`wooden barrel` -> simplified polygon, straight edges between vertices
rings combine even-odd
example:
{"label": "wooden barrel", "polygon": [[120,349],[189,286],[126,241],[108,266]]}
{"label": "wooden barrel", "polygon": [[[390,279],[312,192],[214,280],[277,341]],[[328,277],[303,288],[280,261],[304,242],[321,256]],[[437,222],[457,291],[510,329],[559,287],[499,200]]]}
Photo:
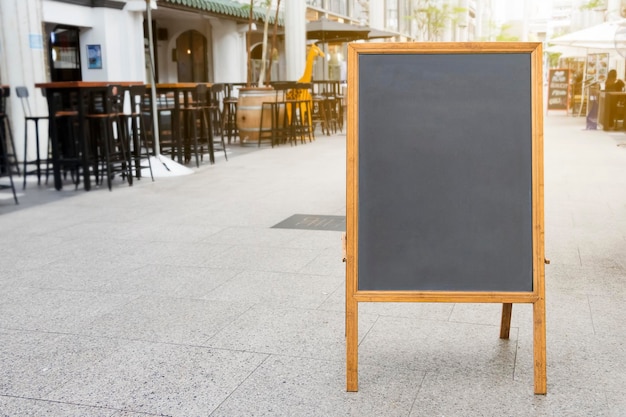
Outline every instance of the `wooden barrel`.
{"label": "wooden barrel", "polygon": [[263,114],[263,120],[261,125],[261,110],[263,102],[272,102],[276,100],[275,90],[270,87],[265,87],[261,88],[240,88],[239,93],[237,112],[237,126],[239,133],[240,139],[242,143],[258,143],[260,127],[266,128],[270,128],[271,124],[271,112],[266,110]]}

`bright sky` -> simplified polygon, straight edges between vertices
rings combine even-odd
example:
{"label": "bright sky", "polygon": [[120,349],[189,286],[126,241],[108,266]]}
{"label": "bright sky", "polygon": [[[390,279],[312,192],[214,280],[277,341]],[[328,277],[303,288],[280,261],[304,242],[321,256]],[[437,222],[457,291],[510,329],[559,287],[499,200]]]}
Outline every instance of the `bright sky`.
{"label": "bright sky", "polygon": [[492,2],[494,19],[496,22],[501,23],[511,20],[519,20],[523,19],[524,13],[524,4],[526,0],[521,1],[517,0],[509,1],[496,0]]}

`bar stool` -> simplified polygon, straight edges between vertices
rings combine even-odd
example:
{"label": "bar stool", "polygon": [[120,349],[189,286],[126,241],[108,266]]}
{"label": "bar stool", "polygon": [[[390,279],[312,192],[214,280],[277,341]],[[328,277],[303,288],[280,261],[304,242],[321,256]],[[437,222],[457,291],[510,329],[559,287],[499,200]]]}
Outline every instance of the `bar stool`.
{"label": "bar stool", "polygon": [[307,137],[311,143],[313,139],[312,120],[312,83],[295,83],[287,94],[287,106],[288,118],[291,130],[291,139],[295,145],[299,139],[301,143],[306,143]]}
{"label": "bar stool", "polygon": [[222,135],[222,109],[225,91],[225,85],[222,83],[214,83],[209,89],[209,105],[208,110],[210,117],[210,122],[213,127],[213,131],[214,135]]}
{"label": "bar stool", "polygon": [[[288,114],[288,107],[292,104],[286,99],[288,91],[296,84],[293,82],[274,82],[272,85],[275,91],[274,101],[262,103],[261,116],[261,122],[259,140],[259,147],[262,139],[271,139],[272,146],[288,142],[293,135],[293,131]],[[270,127],[264,127],[263,122],[269,118],[264,116],[266,112],[269,112]]]}
{"label": "bar stool", "polygon": [[[20,100],[24,116],[24,139],[23,184],[23,189],[26,189],[26,180],[28,175],[36,175],[38,185],[41,185],[42,163],[44,167],[43,171],[47,179],[49,174],[52,170],[51,163],[51,146],[49,135],[46,144],[46,154],[45,158],[41,158],[41,145],[39,133],[39,122],[42,120],[48,120],[48,116],[33,116],[29,101],[29,93],[27,87],[23,86],[19,86],[15,88],[17,96]],[[28,127],[29,121],[33,123],[35,131],[35,141],[36,155],[35,159],[28,160]],[[29,171],[28,168],[29,165],[34,165],[33,169]]]}
{"label": "bar stool", "polygon": [[0,138],[0,156],[1,161],[0,166],[0,176],[8,176],[9,180],[9,185],[0,184],[0,189],[11,188],[14,198],[15,204],[19,204],[12,176],[11,169],[9,165],[9,160],[7,154],[6,143],[4,138]]}
{"label": "bar stool", "polygon": [[[149,99],[146,98],[146,85],[130,86],[129,93],[130,111],[124,119],[127,124],[130,119],[130,126],[125,126],[126,131],[128,131],[132,139],[130,142],[131,147],[130,151],[132,160],[134,164],[136,178],[140,179],[142,176],[141,172],[144,168],[149,170],[152,181],[154,181],[153,171],[152,170],[150,148],[147,142],[147,130],[146,126],[152,126],[152,124]],[[146,163],[142,164],[145,159]]]}
{"label": "bar stool", "polygon": [[206,85],[201,83],[197,85],[191,95],[191,101],[188,96],[184,101],[184,105],[180,107],[180,113],[179,117],[182,122],[180,127],[181,131],[179,136],[185,138],[185,162],[189,161],[193,153],[197,168],[204,156],[204,146],[206,143],[208,149],[210,162],[214,164],[213,134],[213,130],[210,124],[210,115],[207,113],[210,106],[208,95],[208,89]]}
{"label": "bar stool", "polygon": [[[179,162],[182,162],[183,154],[183,145],[181,136],[174,133],[175,123],[175,119],[178,120],[179,116],[177,109],[176,102],[179,98],[179,92],[160,92],[157,96],[157,114],[156,114],[159,130],[159,141],[160,151],[163,155],[167,155],[174,160],[179,159]],[[150,134],[148,142],[154,144],[154,137],[151,130],[147,132]]]}
{"label": "bar stool", "polygon": [[132,163],[129,150],[128,137],[128,132],[121,127],[125,125],[123,110],[123,95],[121,87],[117,85],[108,85],[104,95],[100,94],[93,95],[91,104],[92,112],[85,116],[90,123],[91,132],[94,139],[93,143],[96,154],[95,172],[97,177],[99,170],[102,177],[105,173],[107,177],[107,185],[110,191],[112,190],[112,181],[114,174],[119,173],[132,187],[133,177],[131,170]]}
{"label": "bar stool", "polygon": [[239,135],[236,122],[237,118],[237,108],[238,98],[228,97],[223,100],[222,119],[222,135],[227,136],[228,140],[228,144],[230,144],[231,140],[235,140]]}
{"label": "bar stool", "polygon": [[312,129],[315,133],[316,126],[319,125],[322,132],[322,134],[330,135],[329,125],[327,113],[328,111],[328,101],[326,97],[322,95],[317,94],[312,97]]}
{"label": "bar stool", "polygon": [[[82,160],[83,155],[80,141],[82,136],[78,132],[78,127],[79,123],[77,105],[78,107],[78,97],[70,95],[66,97],[66,103],[62,94],[56,92],[52,98],[55,110],[54,119],[57,125],[57,129],[63,132],[57,135],[58,139],[57,147],[58,161],[60,169],[66,179],[68,172],[77,190],[80,183],[81,169],[83,167]],[[90,172],[83,172],[82,175],[90,175]],[[45,96],[48,93],[44,90],[42,90]]]}
{"label": "bar stool", "polygon": [[[213,150],[222,150],[224,153],[225,159],[228,160],[226,145],[224,140],[223,117],[222,119],[225,95],[225,84],[221,83],[215,83],[209,88],[208,103],[208,107],[204,110],[208,112],[209,123],[212,128],[213,135],[209,138],[213,141]],[[215,140],[217,134],[220,138],[219,142]],[[215,148],[216,142],[221,148]]]}
{"label": "bar stool", "polygon": [[[12,165],[14,166],[17,175],[21,175],[19,164],[15,151],[15,145],[9,119],[6,110],[6,98],[10,96],[10,87],[0,87],[0,138],[4,143],[5,156],[8,162],[6,162],[5,169]],[[6,140],[8,136],[9,141],[7,144]]]}
{"label": "bar stool", "polygon": [[330,134],[331,129],[333,134],[339,130],[340,121],[339,123],[339,101],[335,95],[331,93],[326,95],[326,115],[329,129],[328,130],[328,134]]}

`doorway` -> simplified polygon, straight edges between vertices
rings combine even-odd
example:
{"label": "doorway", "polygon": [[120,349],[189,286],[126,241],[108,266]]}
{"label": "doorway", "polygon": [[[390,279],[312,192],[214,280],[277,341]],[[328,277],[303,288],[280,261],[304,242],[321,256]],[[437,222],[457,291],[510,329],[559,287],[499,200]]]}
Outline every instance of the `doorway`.
{"label": "doorway", "polygon": [[181,34],[176,41],[176,51],[178,78],[178,82],[204,82],[208,81],[207,45],[207,39],[199,32],[195,30],[190,30]]}
{"label": "doorway", "polygon": [[82,76],[80,54],[79,28],[69,26],[57,25],[51,29],[48,35],[48,58],[50,63],[51,81],[55,82],[60,81],[82,81]]}

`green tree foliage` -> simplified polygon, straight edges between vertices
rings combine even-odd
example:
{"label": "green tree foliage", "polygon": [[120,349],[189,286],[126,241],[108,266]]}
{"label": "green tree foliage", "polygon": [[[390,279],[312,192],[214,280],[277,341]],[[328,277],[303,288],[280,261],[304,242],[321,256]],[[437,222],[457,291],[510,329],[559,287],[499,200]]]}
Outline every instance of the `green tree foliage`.
{"label": "green tree foliage", "polygon": [[500,32],[496,37],[496,41],[507,42],[512,42],[519,41],[519,37],[510,35],[507,33],[510,28],[511,30],[511,25],[505,24],[503,24],[500,28]]}
{"label": "green tree foliage", "polygon": [[[250,0],[250,3],[242,5],[243,9],[248,10],[249,14],[249,19],[248,24],[249,26],[246,38],[247,44],[247,53],[248,57],[247,61],[247,85],[250,86],[252,82],[251,36],[253,19],[254,21],[253,13],[255,5],[261,6],[265,11],[262,45],[261,73],[258,82],[259,86],[264,86],[266,83],[266,72],[268,64],[267,54],[268,33],[269,19],[271,10],[272,0]],[[280,5],[280,0],[277,1],[275,20],[274,23],[274,35],[272,41],[272,52],[275,47],[276,38],[275,34],[278,23],[278,13]],[[269,61],[271,66],[271,58]]]}
{"label": "green tree foliage", "polygon": [[414,4],[413,13],[412,17],[416,20],[418,31],[422,34],[421,38],[426,41],[434,41],[439,40],[448,23],[457,24],[461,14],[466,12],[466,9],[452,6],[448,4],[444,4],[440,6],[438,0],[416,0]]}
{"label": "green tree foliage", "polygon": [[580,6],[580,10],[590,10],[603,9],[603,10],[607,8],[606,0],[589,0],[589,1]]}

